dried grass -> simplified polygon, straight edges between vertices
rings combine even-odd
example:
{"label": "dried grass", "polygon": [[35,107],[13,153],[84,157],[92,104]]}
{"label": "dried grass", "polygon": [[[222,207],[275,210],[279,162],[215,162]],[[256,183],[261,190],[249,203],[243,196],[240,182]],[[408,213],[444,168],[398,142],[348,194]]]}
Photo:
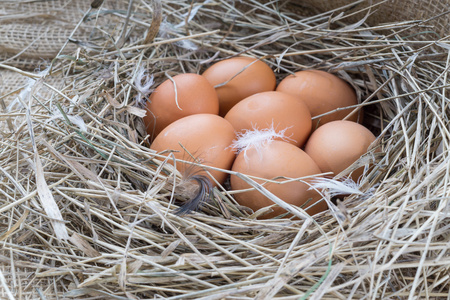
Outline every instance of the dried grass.
{"label": "dried grass", "polygon": [[[0,146],[0,261],[0,297],[7,299],[284,299],[395,299],[411,298],[448,299],[450,281],[449,96],[448,91],[449,45],[446,39],[425,41],[404,35],[404,29],[421,31],[420,22],[408,21],[401,23],[369,26],[362,22],[350,24],[340,11],[314,14],[290,3],[216,0],[200,3],[163,1],[160,33],[150,44],[142,45],[152,20],[152,3],[135,1],[131,18],[137,38],[116,49],[112,41],[121,36],[120,30],[108,32],[99,27],[95,42],[100,48],[84,43],[73,55],[57,58],[47,75],[22,87],[21,100],[0,115],[2,127]],[[228,192],[217,188],[214,201],[204,206],[200,212],[180,217],[173,213],[182,199],[173,192],[181,177],[149,149],[141,119],[143,111],[134,80],[141,66],[154,76],[155,86],[171,75],[183,72],[201,72],[215,60],[240,54],[251,55],[263,59],[277,71],[279,77],[302,68],[318,68],[332,71],[353,83],[361,102],[355,109],[365,108],[365,124],[378,134],[377,145],[383,150],[378,154],[371,151],[350,169],[373,162],[374,167],[366,172],[359,186],[360,193],[351,195],[328,211],[313,218],[304,216],[299,208],[291,208],[302,220],[281,219],[257,220],[254,214],[237,206]],[[111,12],[119,17],[118,27],[125,22],[126,14]]]}

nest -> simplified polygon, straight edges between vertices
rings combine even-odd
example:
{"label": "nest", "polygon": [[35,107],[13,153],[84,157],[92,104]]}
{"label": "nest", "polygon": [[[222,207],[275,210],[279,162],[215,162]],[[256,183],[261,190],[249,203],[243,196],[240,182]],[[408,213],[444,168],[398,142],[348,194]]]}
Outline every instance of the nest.
{"label": "nest", "polygon": [[[72,38],[39,73],[18,69],[7,63],[0,64],[2,70],[21,77],[21,83],[2,95],[0,158],[0,275],[1,297],[7,299],[266,299],[358,299],[447,298],[449,293],[450,240],[449,99],[448,90],[449,46],[444,37],[440,39],[420,20],[381,24],[367,23],[366,19],[378,6],[361,8],[359,1],[328,11],[320,11],[291,2],[230,1],[219,0],[199,2],[143,1],[129,6],[127,1],[116,1],[121,8],[109,9],[94,2],[84,15],[73,21]],[[226,189],[216,188],[212,199],[197,212],[178,217],[174,212],[186,199],[176,191],[181,175],[149,148],[148,137],[142,124],[143,102],[155,87],[169,76],[187,72],[200,73],[215,61],[237,55],[255,56],[270,65],[280,78],[297,70],[314,68],[332,72],[351,83],[357,92],[360,103],[355,109],[365,109],[365,123],[378,137],[375,145],[381,152],[370,151],[336,179],[361,166],[370,164],[357,187],[358,192],[348,195],[320,215],[295,219],[256,220],[257,214],[238,206]],[[80,29],[90,33],[80,39],[73,38]],[[325,189],[322,195],[331,202],[332,190]]]}

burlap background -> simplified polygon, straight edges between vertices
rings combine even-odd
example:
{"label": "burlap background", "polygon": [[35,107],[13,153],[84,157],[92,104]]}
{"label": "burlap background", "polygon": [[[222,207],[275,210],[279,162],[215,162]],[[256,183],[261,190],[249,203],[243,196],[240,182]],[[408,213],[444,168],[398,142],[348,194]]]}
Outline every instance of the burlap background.
{"label": "burlap background", "polygon": [[[0,61],[6,61],[11,65],[30,68],[34,67],[29,59],[34,59],[36,65],[39,61],[48,60],[54,58],[79,21],[90,6],[91,0],[57,0],[53,1],[35,1],[31,2],[13,1],[0,2]],[[92,24],[103,25],[108,24],[111,20],[92,13],[87,21],[82,23],[79,29],[74,32],[73,38],[82,41],[92,40]],[[102,7],[102,11],[114,12],[125,14],[127,8],[126,1],[105,1]],[[64,53],[69,53],[77,48],[75,44],[69,43]]]}
{"label": "burlap background", "polygon": [[[99,38],[109,38],[113,41],[118,38],[128,7],[129,0],[105,0],[99,10],[94,10],[86,17],[77,30],[74,29],[88,10],[93,0],[11,1],[0,1],[0,62],[24,70],[35,72],[44,70],[61,49],[71,34],[74,41],[95,44]],[[404,31],[402,35],[414,40],[426,40],[435,41],[446,38],[450,21],[450,8],[448,0],[436,1],[429,1],[413,0],[409,1],[397,0],[338,0],[334,1],[324,0],[292,0],[281,5],[291,5],[302,14],[309,13],[316,14],[327,11],[336,10],[335,15],[348,24],[356,23],[364,19],[369,26],[381,26],[386,23],[406,22]],[[16,72],[0,68],[0,100],[9,105],[30,79]],[[141,24],[133,24],[132,35],[142,37],[146,32],[147,28]],[[70,41],[64,48],[63,54],[73,54],[79,45]],[[55,87],[62,85],[62,78],[47,78],[47,82],[52,82]],[[150,25],[152,16],[138,16]],[[133,13],[139,13],[139,4],[136,0],[133,7]],[[43,88],[40,93],[45,97],[50,95],[51,91]],[[147,0],[144,5],[151,6],[151,0]],[[416,25],[421,24],[410,29],[407,27]]]}
{"label": "burlap background", "polygon": [[[0,1],[0,62],[26,70],[34,71],[44,69],[56,55],[90,6],[91,0],[18,1]],[[348,17],[348,22],[356,22],[366,16],[368,7],[372,7],[366,22],[370,25],[378,25],[388,22],[395,22],[411,20],[429,21],[423,23],[423,31],[410,31],[406,33],[421,39],[427,38],[437,40],[448,34],[448,28],[450,21],[450,14],[445,13],[450,9],[448,1],[429,1],[413,0],[409,1],[397,0],[364,0],[360,1],[348,0],[307,0],[291,2],[306,7],[316,12],[323,12],[348,5],[344,12]],[[113,24],[114,13],[125,14],[127,9],[127,1],[111,1],[105,0],[98,14],[93,13],[87,21],[82,23],[78,30],[74,32],[73,39],[84,42],[95,40],[95,34],[94,27],[102,26],[107,27]],[[0,69],[0,95],[9,94],[19,89],[28,79],[16,73]],[[63,53],[72,53],[78,46],[70,42],[65,48]],[[11,95],[2,99],[8,102],[15,96]],[[142,26],[139,33],[146,31]]]}
{"label": "burlap background", "polygon": [[[364,0],[360,1],[344,0],[306,0],[301,3],[319,11],[326,11],[349,5],[346,11],[350,21],[355,22],[359,20],[365,16],[367,12],[366,8],[371,7],[370,14],[367,19],[366,23],[373,26],[385,23],[390,23],[413,20],[423,21],[424,31],[431,33],[417,35],[418,38],[431,38],[434,40],[445,37],[448,33],[448,29],[450,22],[450,5],[449,1],[443,0],[438,1],[434,0],[429,1],[415,0]],[[418,32],[408,32],[412,35],[418,34]]]}
{"label": "burlap background", "polygon": [[[95,42],[98,37],[98,28],[102,28],[115,39],[120,29],[117,20],[122,21],[124,17],[117,19],[117,14],[125,15],[128,7],[128,1],[104,1],[100,9],[89,15],[75,32],[74,29],[90,6],[91,0],[14,1],[0,1],[0,62],[23,70],[38,71],[46,68],[73,32],[72,39],[82,42]],[[396,0],[363,0],[359,1],[349,0],[306,0],[302,1],[290,1],[294,5],[318,13],[344,7],[338,10],[335,14],[344,13],[348,18],[348,23],[357,22],[367,16],[367,24],[374,26],[388,23],[413,20],[424,21],[421,27],[417,27],[413,30],[406,29],[404,35],[410,35],[414,39],[424,39],[437,40],[443,38],[447,34],[450,21],[450,14],[446,13],[450,8],[448,1],[428,1],[414,0],[410,1]],[[29,79],[17,73],[0,68],[0,98],[8,105]],[[74,43],[68,43],[64,49],[63,54],[73,53],[78,46]],[[137,25],[132,34],[145,34],[146,27]],[[134,3],[134,12],[139,12],[139,4]],[[147,1],[149,6],[152,1]],[[151,21],[150,15],[147,22]],[[61,82],[55,82],[56,86]]]}
{"label": "burlap background", "polygon": [[[20,1],[1,1],[0,6],[0,62],[5,62],[11,65],[32,70],[55,56],[85,12],[89,7],[92,0],[55,0],[51,1],[24,2]],[[448,28],[450,21],[450,14],[446,13],[450,8],[448,1],[396,0],[363,0],[359,1],[349,0],[307,0],[303,1],[290,1],[317,11],[327,11],[348,5],[349,7],[344,11],[349,17],[349,21],[355,22],[363,18],[368,11],[364,8],[372,7],[366,22],[371,25],[378,25],[389,22],[395,22],[411,20],[428,21],[423,23],[424,32],[434,32],[427,35],[423,35],[434,39],[441,38],[448,34]],[[83,23],[72,38],[88,42],[92,37],[92,22],[106,24],[111,21],[106,18],[98,18],[91,16],[95,21]],[[123,14],[127,9],[126,1],[111,1],[105,0],[102,6],[103,11],[116,11]],[[75,49],[76,45],[69,43],[65,52],[69,53]]]}
{"label": "burlap background", "polygon": [[[128,6],[126,1],[104,1],[101,10],[95,10],[81,24],[77,30],[73,30],[88,10],[92,0],[17,1],[0,1],[0,63],[26,70],[35,72],[44,70],[56,55],[73,32],[72,39],[81,42],[95,42],[99,35],[104,34],[99,32],[97,28],[102,28],[114,38],[118,36],[119,24],[125,18],[119,18],[114,14],[126,15]],[[0,97],[10,93],[14,94],[3,98],[6,103],[10,102],[14,97],[15,92],[26,84],[28,78],[17,73],[0,68]],[[74,43],[68,43],[61,54],[72,54],[79,46]],[[146,27],[140,26],[135,34],[144,33]],[[60,80],[54,78],[56,86]],[[54,80],[49,77],[50,83]],[[45,93],[45,89],[41,92]]]}

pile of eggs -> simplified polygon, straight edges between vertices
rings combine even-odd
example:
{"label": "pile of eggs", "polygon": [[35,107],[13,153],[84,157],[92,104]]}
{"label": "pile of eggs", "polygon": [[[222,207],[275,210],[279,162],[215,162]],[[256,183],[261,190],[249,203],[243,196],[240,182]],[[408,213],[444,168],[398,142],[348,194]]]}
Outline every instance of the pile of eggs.
{"label": "pile of eggs", "polygon": [[[315,175],[327,173],[336,175],[347,168],[367,151],[375,136],[360,123],[362,116],[361,110],[356,109],[357,99],[355,92],[350,85],[338,77],[325,71],[313,70],[300,71],[286,77],[277,85],[275,75],[271,68],[263,61],[248,57],[236,57],[213,64],[202,74],[180,74],[166,80],[155,89],[147,101],[147,113],[144,120],[151,142],[151,149],[168,156],[167,150],[174,150],[173,155],[177,159],[176,168],[183,174],[200,174],[211,180],[212,186],[223,185],[228,175],[223,169],[247,175],[285,202],[301,207],[312,215],[325,210],[327,206],[318,192],[310,186],[308,179]],[[231,175],[230,186],[238,203],[255,211],[273,204],[271,200],[250,186],[241,176]],[[274,206],[271,212],[263,216],[267,219],[287,212],[280,207]],[[362,167],[351,174],[355,182],[363,172]]]}

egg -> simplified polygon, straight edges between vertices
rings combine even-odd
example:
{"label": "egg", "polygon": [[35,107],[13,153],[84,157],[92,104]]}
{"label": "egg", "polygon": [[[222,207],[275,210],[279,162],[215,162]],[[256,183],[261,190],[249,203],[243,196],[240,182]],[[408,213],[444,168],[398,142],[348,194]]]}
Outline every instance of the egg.
{"label": "egg", "polygon": [[[167,150],[175,150],[174,155],[177,159],[193,162],[195,161],[204,165],[222,169],[230,169],[235,158],[235,154],[231,146],[233,139],[235,139],[235,134],[233,126],[223,118],[217,115],[209,114],[197,114],[182,118],[168,125],[154,140],[150,147],[153,150],[160,152]],[[207,176],[214,183],[203,168],[199,166],[194,166],[188,163],[177,162],[176,166],[180,173],[184,175],[194,174]],[[209,173],[221,184],[225,181],[227,174],[221,171],[209,169]]]}
{"label": "egg", "polygon": [[299,101],[293,96],[280,92],[270,91],[256,94],[248,97],[238,103],[226,114],[225,119],[233,125],[238,134],[241,134],[248,130],[257,129],[273,129],[279,132],[283,132],[283,135],[276,138],[278,140],[284,140],[298,146],[302,146],[310,134],[312,125],[310,112],[307,107],[303,102]]}
{"label": "egg", "polygon": [[[340,120],[327,123],[314,131],[311,135],[305,146],[305,151],[318,165],[322,172],[332,172],[335,176],[347,168],[367,152],[369,146],[373,143],[376,138],[372,132],[362,125],[351,121]],[[352,172],[352,179],[356,182],[365,169],[362,167]]]}
{"label": "egg", "polygon": [[[348,83],[336,76],[327,72],[319,70],[304,70],[288,76],[279,83],[276,90],[290,94],[296,97],[305,103],[308,107],[313,118],[313,126],[313,130],[322,125],[335,120],[342,120],[355,109],[353,108],[345,109],[334,112],[315,119],[314,117],[330,112],[337,109],[358,104],[355,91]],[[361,110],[349,116],[348,120],[355,121],[362,118]]]}
{"label": "egg", "polygon": [[[243,99],[251,95],[262,92],[275,90],[276,84],[276,80],[275,75],[271,68],[264,62],[251,57],[233,57],[235,58],[226,59],[218,62],[209,67],[202,75],[216,88],[219,100],[219,115],[223,116],[236,104]],[[223,84],[223,86],[217,86]]]}
{"label": "egg", "polygon": [[173,122],[179,119],[190,115],[203,113],[218,114],[219,110],[219,104],[217,94],[214,88],[203,76],[197,74],[187,73],[177,75],[165,81],[154,90],[146,104],[147,113],[143,120],[149,135],[153,138],[161,132],[166,127]]}
{"label": "egg", "polygon": [[[245,150],[239,153],[232,167],[232,171],[248,175],[266,179],[271,179],[282,176],[289,178],[299,178],[319,174],[320,170],[316,163],[301,149],[291,144],[281,141],[270,141],[258,147],[251,146]],[[292,181],[284,184],[268,183],[261,179],[254,180],[263,186],[269,191],[287,203],[307,209],[306,212],[313,215],[326,209],[328,205],[323,201],[318,202],[321,198],[320,194],[311,188],[308,184],[298,181]],[[245,191],[234,194],[235,200],[241,205],[249,207],[254,211],[274,204],[271,200],[256,190]],[[250,185],[236,175],[231,175],[230,179],[230,183],[232,190],[242,190],[251,188]],[[276,206],[271,213],[264,215],[264,218],[270,218],[287,212],[280,207]],[[282,181],[286,179],[277,179],[277,181]],[[305,182],[310,179],[304,179]]]}

